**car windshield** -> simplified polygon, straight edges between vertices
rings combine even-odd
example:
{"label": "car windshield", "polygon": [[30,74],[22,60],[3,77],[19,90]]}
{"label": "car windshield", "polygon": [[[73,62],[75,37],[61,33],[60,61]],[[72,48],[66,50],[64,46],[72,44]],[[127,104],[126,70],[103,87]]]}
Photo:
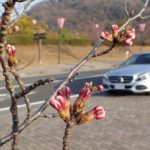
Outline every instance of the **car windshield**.
{"label": "car windshield", "polygon": [[135,55],[126,60],[123,64],[123,65],[127,65],[138,64],[150,64],[150,54],[137,54],[139,55]]}

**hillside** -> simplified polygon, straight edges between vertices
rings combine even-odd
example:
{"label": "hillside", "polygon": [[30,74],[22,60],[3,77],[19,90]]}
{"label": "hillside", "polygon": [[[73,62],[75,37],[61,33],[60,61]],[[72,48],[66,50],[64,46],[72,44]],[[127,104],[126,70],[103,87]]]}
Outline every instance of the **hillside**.
{"label": "hillside", "polygon": [[[29,10],[27,14],[37,19],[38,20],[45,20],[45,22],[49,25],[50,29],[52,29],[56,30],[57,28],[57,17],[59,16],[63,16],[66,18],[65,27],[66,28],[73,31],[83,32],[87,33],[91,38],[97,32],[95,26],[96,22],[100,24],[100,31],[110,28],[110,27],[112,23],[121,22],[125,16],[123,8],[122,0],[71,0],[47,0],[36,5]],[[128,0],[128,4],[130,4],[129,10],[134,10],[135,13],[143,5],[142,0],[138,0],[130,1]],[[139,20],[135,24],[136,28],[139,25],[137,24],[143,21]],[[148,20],[145,20],[148,25],[150,24]],[[147,38],[148,35],[144,35],[144,38]],[[147,32],[150,33],[149,29],[147,29]]]}

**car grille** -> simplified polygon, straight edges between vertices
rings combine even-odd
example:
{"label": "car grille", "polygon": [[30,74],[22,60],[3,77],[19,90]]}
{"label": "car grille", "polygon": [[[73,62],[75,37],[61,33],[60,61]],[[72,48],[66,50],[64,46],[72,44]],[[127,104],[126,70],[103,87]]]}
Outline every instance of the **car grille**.
{"label": "car grille", "polygon": [[111,76],[110,78],[109,76],[109,81],[112,83],[130,83],[133,79],[133,77],[131,76]]}

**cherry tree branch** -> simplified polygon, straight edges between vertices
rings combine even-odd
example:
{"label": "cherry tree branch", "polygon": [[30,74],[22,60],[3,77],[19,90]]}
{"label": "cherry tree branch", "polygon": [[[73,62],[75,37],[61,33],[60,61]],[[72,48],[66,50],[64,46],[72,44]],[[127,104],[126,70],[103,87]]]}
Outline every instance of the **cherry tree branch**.
{"label": "cherry tree branch", "polygon": [[9,28],[10,28],[19,20],[22,15],[24,15],[25,12],[29,7],[34,0],[30,0],[26,1],[28,0],[22,0],[24,1],[20,0],[16,2],[22,2],[27,1],[27,2],[24,7],[22,12],[19,14],[17,10],[14,8],[15,12],[17,16],[17,18],[16,18],[10,23]]}
{"label": "cherry tree branch", "polygon": [[44,85],[48,83],[52,83],[54,81],[52,80],[46,79],[44,80],[39,80],[35,82],[31,85],[27,87],[24,87],[22,91],[18,93],[15,94],[15,98],[18,99],[29,93],[36,88],[42,85]]}
{"label": "cherry tree branch", "polygon": [[143,16],[142,16],[145,10],[149,5],[149,2],[150,0],[146,0],[144,5],[142,9],[141,7],[141,9],[137,14],[130,18],[128,18],[128,19],[124,25],[120,27],[119,31],[122,32],[120,31],[124,30],[127,25],[132,22],[138,18],[141,18],[141,20]]}
{"label": "cherry tree branch", "polygon": [[125,13],[128,19],[130,17],[129,12],[127,8],[127,4],[126,0],[123,0],[123,4],[125,12]]}
{"label": "cherry tree branch", "polygon": [[[24,85],[24,83],[21,79],[19,75],[14,69],[13,67],[10,71],[14,76],[16,80],[17,81],[19,86],[22,91],[23,94],[25,90],[26,89]],[[30,119],[31,111],[30,101],[27,94],[28,93],[24,94],[23,95],[27,110],[27,119]],[[15,99],[17,99],[16,95],[15,97],[14,95]]]}

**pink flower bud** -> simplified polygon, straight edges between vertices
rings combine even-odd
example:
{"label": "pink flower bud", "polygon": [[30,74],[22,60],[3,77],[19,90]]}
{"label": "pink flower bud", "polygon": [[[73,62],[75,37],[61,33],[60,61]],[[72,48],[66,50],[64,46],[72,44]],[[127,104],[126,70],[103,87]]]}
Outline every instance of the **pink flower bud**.
{"label": "pink flower bud", "polygon": [[13,32],[18,32],[19,30],[19,26],[14,26],[13,28]]}
{"label": "pink flower bud", "polygon": [[88,88],[82,88],[79,92],[79,98],[83,100],[84,101],[88,100],[90,98],[91,94],[91,90]]}
{"label": "pink flower bud", "polygon": [[56,98],[51,99],[50,104],[58,111],[62,111],[64,109],[65,105],[65,101],[64,97],[59,95],[59,96],[54,97]]}
{"label": "pink flower bud", "polygon": [[71,91],[69,87],[64,87],[60,89],[57,93],[57,95],[60,95],[66,98],[67,100],[70,96]]}
{"label": "pink flower bud", "polygon": [[80,114],[80,116],[81,114],[80,119],[78,123],[79,124],[87,123],[93,120],[94,119],[98,119],[96,120],[101,119],[103,119],[105,116],[105,112],[102,106],[97,106],[92,109],[92,110],[85,113]]}
{"label": "pink flower bud", "polygon": [[7,51],[7,54],[10,56],[15,56],[16,52],[16,50],[14,46],[9,44],[8,43],[6,47]]}
{"label": "pink flower bud", "polygon": [[103,107],[101,106],[97,106],[95,107],[90,111],[94,116],[95,119],[103,119],[105,116],[105,112]]}
{"label": "pink flower bud", "polygon": [[104,90],[104,86],[102,85],[98,85],[97,88],[98,91],[103,91]]}
{"label": "pink flower bud", "polygon": [[119,28],[117,24],[113,24],[112,27],[112,32],[116,32],[120,29]]}
{"label": "pink flower bud", "polygon": [[66,100],[66,98],[60,95],[56,96],[50,100],[50,105],[55,108],[58,112],[61,118],[65,121],[69,120],[70,118],[70,101]]}
{"label": "pink flower bud", "polygon": [[110,34],[110,33],[106,31],[107,32],[102,32],[101,34],[101,38],[104,39],[105,39],[109,38]]}

